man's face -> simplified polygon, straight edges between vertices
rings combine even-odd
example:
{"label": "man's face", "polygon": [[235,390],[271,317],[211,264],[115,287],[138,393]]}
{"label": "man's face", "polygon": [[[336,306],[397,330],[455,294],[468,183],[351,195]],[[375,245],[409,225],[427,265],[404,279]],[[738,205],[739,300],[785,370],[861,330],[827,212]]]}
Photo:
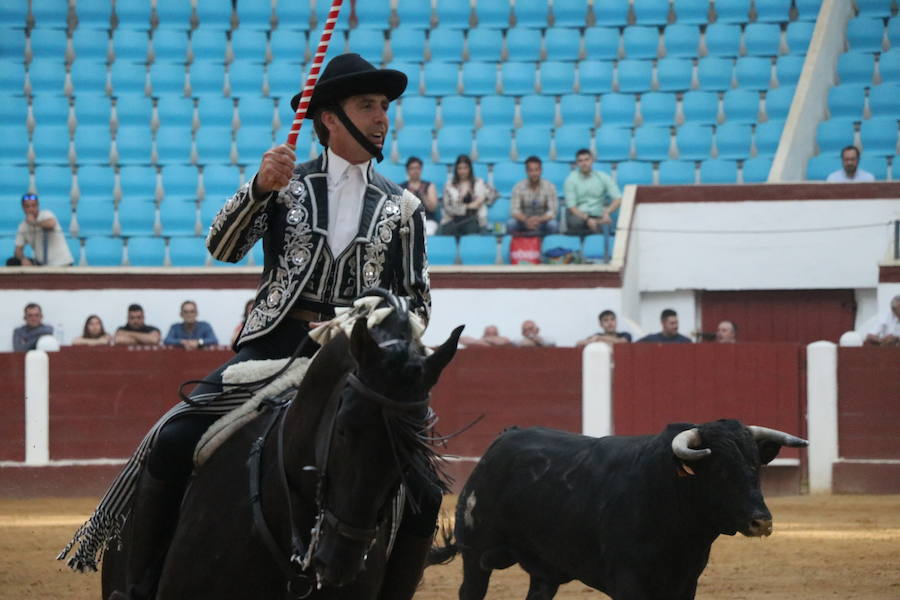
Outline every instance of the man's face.
{"label": "man's face", "polygon": [[539,329],[535,322],[530,320],[522,322],[522,333],[523,337],[533,337],[539,334]]}
{"label": "man's face", "polygon": [[662,328],[663,334],[669,337],[675,336],[678,332],[679,323],[677,316],[669,316],[662,320]]}
{"label": "man's face", "polygon": [[484,331],[484,337],[497,337],[499,334],[498,327],[490,325],[486,327]]}
{"label": "man's face", "polygon": [[39,203],[37,199],[32,199],[28,200],[24,200],[22,203],[22,209],[26,216],[30,216],[36,218],[39,212]]}
{"label": "man's face", "polygon": [[[347,98],[342,105],[345,112],[349,118],[362,134],[379,149],[383,149],[389,127],[389,118],[387,112],[390,103],[384,94],[362,94]],[[329,148],[349,162],[356,164],[367,162],[371,157],[367,151],[363,149],[347,130],[334,113],[327,111],[323,114],[323,121],[329,131]]]}
{"label": "man's face", "polygon": [[581,172],[586,175],[590,173],[592,169],[592,165],[593,161],[591,154],[587,153],[577,155],[576,162],[578,167]]}
{"label": "man's face", "polygon": [[193,324],[197,321],[198,311],[196,305],[192,303],[187,303],[182,306],[180,314],[182,319],[185,324]]}
{"label": "man's face", "polygon": [[127,322],[130,327],[135,328],[144,327],[144,314],[142,310],[138,310],[134,311],[128,311]]}
{"label": "man's face", "polygon": [[36,327],[42,325],[42,310],[38,307],[27,308],[24,312],[24,318],[25,322],[28,327]]}
{"label": "man's face", "polygon": [[409,181],[420,181],[422,172],[422,167],[421,163],[413,162],[406,168],[407,176]]}
{"label": "man's face", "polygon": [[600,318],[600,325],[604,332],[608,334],[612,334],[616,332],[617,326],[617,320],[615,315],[611,315],[607,314]]}
{"label": "man's face", "polygon": [[842,163],[845,173],[849,176],[853,176],[857,170],[858,164],[858,157],[856,151],[848,149],[842,152]]}
{"label": "man's face", "polygon": [[535,162],[526,163],[526,172],[529,182],[533,185],[537,185],[540,181],[541,176],[542,172],[542,167],[541,163]]}
{"label": "man's face", "polygon": [[720,323],[719,322],[716,333],[716,341],[719,343],[735,343],[736,339],[734,328],[733,324],[728,321],[724,321]]}

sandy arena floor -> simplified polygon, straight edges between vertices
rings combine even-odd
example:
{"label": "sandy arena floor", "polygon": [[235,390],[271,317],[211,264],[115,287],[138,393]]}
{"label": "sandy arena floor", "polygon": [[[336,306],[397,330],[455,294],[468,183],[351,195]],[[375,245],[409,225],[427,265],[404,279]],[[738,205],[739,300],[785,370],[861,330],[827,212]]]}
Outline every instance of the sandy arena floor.
{"label": "sandy arena floor", "polygon": [[[713,547],[710,564],[702,577],[697,597],[702,600],[817,600],[825,598],[880,600],[900,599],[900,496],[806,496],[769,499],[768,503],[775,519],[775,534],[764,540],[721,536]],[[100,574],[81,575],[70,573],[63,563],[54,560],[55,554],[94,506],[95,499],[0,500],[0,598],[14,600],[33,598],[78,600],[99,599]],[[461,578],[461,559],[455,560],[448,565],[430,568],[416,598],[420,600],[447,600],[455,598]],[[507,570],[494,573],[487,598],[491,600],[519,600],[525,598],[528,578],[517,566]],[[577,582],[563,587],[557,596],[560,600],[607,597]]]}

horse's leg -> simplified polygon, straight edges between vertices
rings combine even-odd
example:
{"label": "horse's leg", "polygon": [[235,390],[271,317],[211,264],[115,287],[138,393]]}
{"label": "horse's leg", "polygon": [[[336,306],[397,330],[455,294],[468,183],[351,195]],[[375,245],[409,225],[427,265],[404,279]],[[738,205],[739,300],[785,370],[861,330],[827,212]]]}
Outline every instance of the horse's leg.
{"label": "horse's leg", "polygon": [[433,542],[433,536],[423,537],[415,535],[411,532],[404,532],[401,528],[399,532],[386,567],[379,600],[410,600],[414,595],[422,576],[425,566],[425,560]]}
{"label": "horse's leg", "polygon": [[463,581],[459,589],[459,600],[482,600],[486,595],[492,570],[483,568],[478,555],[472,552],[463,550],[462,554],[463,564]]}

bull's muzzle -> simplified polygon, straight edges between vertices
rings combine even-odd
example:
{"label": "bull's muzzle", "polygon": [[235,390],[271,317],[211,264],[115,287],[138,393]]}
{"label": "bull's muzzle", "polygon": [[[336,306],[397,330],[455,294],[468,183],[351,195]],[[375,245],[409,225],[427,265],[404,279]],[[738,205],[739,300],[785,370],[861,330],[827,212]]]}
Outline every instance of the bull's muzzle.
{"label": "bull's muzzle", "polygon": [[762,537],[771,535],[773,528],[773,523],[771,518],[759,517],[750,520],[745,531],[741,533],[749,537]]}

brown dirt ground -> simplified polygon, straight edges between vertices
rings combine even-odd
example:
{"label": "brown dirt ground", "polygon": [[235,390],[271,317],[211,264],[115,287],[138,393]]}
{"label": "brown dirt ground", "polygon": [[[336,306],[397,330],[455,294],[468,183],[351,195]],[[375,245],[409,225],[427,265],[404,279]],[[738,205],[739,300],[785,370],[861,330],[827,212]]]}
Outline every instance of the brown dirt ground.
{"label": "brown dirt ground", "polygon": [[[794,600],[816,600],[827,598],[879,600],[900,599],[900,496],[800,496],[769,499],[768,503],[775,519],[775,534],[764,540],[722,536],[713,546],[710,564],[701,578],[697,597],[702,600],[769,600],[787,598]],[[93,507],[96,499],[54,499],[0,500],[0,598],[13,600],[33,598],[65,598],[73,600],[99,599],[99,574],[71,574],[62,562],[53,560],[56,553]],[[461,579],[461,559],[447,565],[430,568],[416,597],[420,600],[454,599]],[[528,577],[517,567],[494,573],[487,598],[491,600],[518,600],[525,597]],[[578,582],[562,587],[556,598],[565,600],[606,597]]]}

